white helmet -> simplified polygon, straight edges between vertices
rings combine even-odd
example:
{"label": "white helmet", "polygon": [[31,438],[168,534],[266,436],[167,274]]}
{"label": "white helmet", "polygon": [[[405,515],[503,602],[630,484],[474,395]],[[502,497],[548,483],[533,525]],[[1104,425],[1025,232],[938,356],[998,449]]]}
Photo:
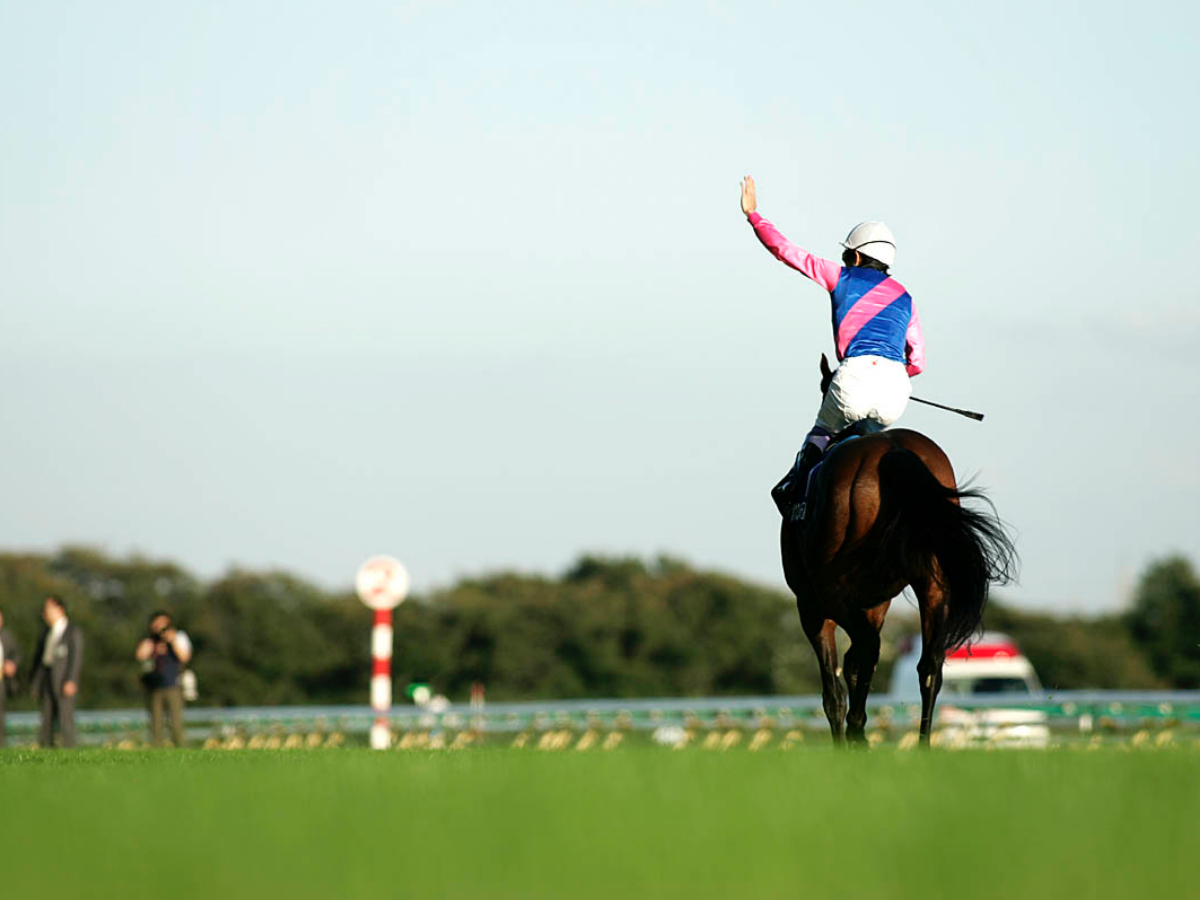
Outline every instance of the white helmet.
{"label": "white helmet", "polygon": [[883,222],[862,222],[853,228],[842,245],[848,249],[858,251],[890,267],[895,261],[895,239],[889,228]]}

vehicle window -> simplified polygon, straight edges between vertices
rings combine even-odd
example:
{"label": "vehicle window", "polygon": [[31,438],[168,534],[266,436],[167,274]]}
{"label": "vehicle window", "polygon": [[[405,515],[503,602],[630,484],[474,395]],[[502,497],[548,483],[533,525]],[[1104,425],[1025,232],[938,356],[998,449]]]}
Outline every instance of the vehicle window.
{"label": "vehicle window", "polygon": [[982,678],[945,680],[943,684],[942,693],[951,696],[960,696],[986,694],[1018,694],[1027,695],[1031,692],[1029,686],[1023,679],[1015,677],[988,677]]}
{"label": "vehicle window", "polygon": [[1008,677],[979,678],[973,685],[972,693],[979,694],[1000,694],[1013,693],[1028,694],[1030,690],[1023,679]]}

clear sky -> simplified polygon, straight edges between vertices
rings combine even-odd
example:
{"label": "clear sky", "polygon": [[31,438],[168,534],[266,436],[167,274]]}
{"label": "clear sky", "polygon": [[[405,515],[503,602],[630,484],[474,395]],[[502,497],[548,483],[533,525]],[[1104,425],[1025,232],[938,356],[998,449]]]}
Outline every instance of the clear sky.
{"label": "clear sky", "polygon": [[1200,252],[1197,5],[1189,3],[594,3],[118,3],[6,3],[0,13],[0,547],[49,548],[72,541],[172,558],[211,576],[230,564],[285,567],[329,585],[345,585],[368,553],[391,552],[408,562],[418,588],[501,567],[556,571],[583,551],[673,554],[778,586],[777,517],[768,495],[817,413],[816,358],[832,348],[827,296],[763,251],[738,210],[738,178],[756,176],[760,209],[792,240],[828,258],[855,222],[880,217],[898,234],[897,276],[911,289],[925,325],[929,369],[913,385],[920,396],[987,412],[984,425],[913,405],[902,421],[942,442],[961,475],[975,475],[1018,534],[1023,582],[1005,594],[1024,605],[1092,612],[1118,607],[1145,562],[1173,550],[1200,558],[1199,292],[1190,273]]}

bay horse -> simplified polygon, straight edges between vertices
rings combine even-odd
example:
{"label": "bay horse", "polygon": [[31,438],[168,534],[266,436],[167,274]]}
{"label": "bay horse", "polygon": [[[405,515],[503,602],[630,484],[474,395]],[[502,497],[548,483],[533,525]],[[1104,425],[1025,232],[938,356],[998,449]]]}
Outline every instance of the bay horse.
{"label": "bay horse", "polygon": [[[922,651],[918,666],[921,696],[920,742],[928,746],[945,655],[979,632],[991,584],[1009,582],[1017,561],[1013,544],[982,490],[958,487],[950,461],[936,442],[918,432],[898,428],[835,443],[816,472],[805,523],[793,523],[786,516],[780,533],[784,576],[796,599],[801,624],[820,664],[824,708],[835,742],[865,743],[866,704],[880,652],[880,632],[891,601],[909,586],[915,593],[921,617]],[[835,638],[839,625],[851,640],[839,670]],[[990,511],[970,509],[961,500],[985,500]],[[822,356],[823,390],[828,388],[829,368]]]}

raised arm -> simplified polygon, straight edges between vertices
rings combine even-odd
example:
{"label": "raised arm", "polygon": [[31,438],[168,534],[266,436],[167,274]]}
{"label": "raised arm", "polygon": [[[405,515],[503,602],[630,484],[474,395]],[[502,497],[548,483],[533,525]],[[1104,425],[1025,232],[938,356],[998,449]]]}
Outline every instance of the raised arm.
{"label": "raised arm", "polygon": [[906,335],[906,347],[907,363],[906,368],[910,377],[914,377],[922,372],[925,366],[925,359],[923,335],[915,304],[912,308],[911,316]]}
{"label": "raised arm", "polygon": [[175,629],[171,629],[171,635],[164,635],[168,640],[177,657],[182,665],[186,666],[190,661],[192,653],[192,646],[190,639],[186,633]]}
{"label": "raised arm", "polygon": [[842,267],[838,264],[815,256],[788,241],[770,222],[757,213],[756,206],[756,194],[753,180],[748,174],[742,184],[742,208],[760,241],[777,259],[808,277],[828,291],[832,291],[838,282]]}

